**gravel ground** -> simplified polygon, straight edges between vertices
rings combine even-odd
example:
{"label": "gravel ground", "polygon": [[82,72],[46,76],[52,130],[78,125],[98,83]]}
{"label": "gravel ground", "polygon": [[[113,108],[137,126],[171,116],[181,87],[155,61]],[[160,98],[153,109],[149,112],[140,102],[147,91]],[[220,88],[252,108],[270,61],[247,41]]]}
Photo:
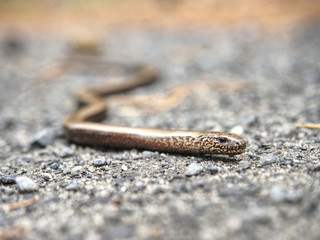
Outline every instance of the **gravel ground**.
{"label": "gravel ground", "polygon": [[[89,68],[60,76],[57,80],[39,84],[33,77],[40,69],[68,57],[68,33],[0,33],[1,52],[0,63],[0,135],[0,239],[225,239],[319,239],[320,159],[320,131],[296,128],[297,123],[320,122],[320,24],[313,22],[270,33],[254,25],[241,26],[231,29],[191,29],[181,31],[112,29],[103,34],[100,58],[127,63],[151,63],[160,69],[162,76],[161,80],[149,86],[131,91],[128,95],[145,95],[166,94],[170,89],[194,83],[193,88],[182,102],[163,111],[145,112],[136,107],[112,104],[106,122],[114,124],[168,128],[172,129],[219,130],[237,133],[247,141],[247,149],[244,154],[232,157],[196,156],[183,156],[149,151],[96,148],[75,145],[67,141],[61,129],[62,120],[75,109],[75,103],[72,94],[76,89],[94,82],[103,82],[126,74],[114,71],[105,76]],[[26,203],[17,206],[11,203]]]}

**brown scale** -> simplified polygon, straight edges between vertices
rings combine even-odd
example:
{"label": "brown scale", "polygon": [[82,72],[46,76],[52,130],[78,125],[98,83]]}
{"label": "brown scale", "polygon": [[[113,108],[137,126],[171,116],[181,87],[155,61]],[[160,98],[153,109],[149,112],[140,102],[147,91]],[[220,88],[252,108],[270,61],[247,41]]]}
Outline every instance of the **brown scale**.
{"label": "brown scale", "polygon": [[75,143],[91,145],[97,145],[114,148],[135,148],[142,149],[195,155],[196,154],[221,154],[234,155],[243,153],[246,147],[246,143],[243,139],[236,135],[223,132],[209,132],[187,131],[129,127],[103,124],[92,121],[101,121],[106,115],[107,106],[102,97],[108,95],[129,90],[138,87],[151,83],[158,79],[159,75],[156,70],[147,66],[134,67],[135,71],[128,80],[121,84],[117,84],[86,89],[79,91],[76,95],[80,108],[64,120],[64,129],[67,137]]}

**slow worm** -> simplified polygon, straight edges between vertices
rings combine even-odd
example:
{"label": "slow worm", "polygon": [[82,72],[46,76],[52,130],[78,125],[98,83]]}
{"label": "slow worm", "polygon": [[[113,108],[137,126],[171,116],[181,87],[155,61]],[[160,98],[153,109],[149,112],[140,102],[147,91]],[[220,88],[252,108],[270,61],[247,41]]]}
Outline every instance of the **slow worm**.
{"label": "slow worm", "polygon": [[234,155],[243,153],[246,147],[246,142],[240,137],[230,133],[220,132],[186,131],[130,127],[104,124],[96,122],[101,120],[106,116],[107,105],[102,97],[108,95],[129,90],[141,86],[148,84],[158,79],[159,74],[155,69],[145,66],[140,66],[135,69],[135,71],[125,83],[103,87],[87,88],[76,93],[76,97],[79,104],[79,109],[67,118],[64,122],[64,128],[67,138],[73,142],[80,144],[109,147],[114,148],[133,148],[166,152],[195,155],[208,154],[219,154]]}

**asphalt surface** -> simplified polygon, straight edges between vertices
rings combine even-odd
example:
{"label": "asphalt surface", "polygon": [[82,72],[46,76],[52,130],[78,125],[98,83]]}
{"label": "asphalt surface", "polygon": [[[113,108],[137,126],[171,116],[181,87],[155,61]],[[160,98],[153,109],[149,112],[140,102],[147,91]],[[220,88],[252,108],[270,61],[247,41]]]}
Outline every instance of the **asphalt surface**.
{"label": "asphalt surface", "polygon": [[[146,101],[147,108],[130,104],[111,104],[106,122],[113,124],[176,129],[228,131],[238,134],[248,142],[246,152],[238,156],[185,156],[133,149],[125,150],[79,146],[67,141],[61,128],[62,120],[76,108],[73,93],[79,88],[98,82],[112,81],[116,77],[126,76],[126,71],[96,67],[86,63],[75,71],[68,72],[48,81],[39,81],[35,77],[41,70],[50,67],[61,61],[82,61],[71,57],[69,32],[37,33],[3,31],[0,35],[1,50],[0,63],[0,162],[0,239],[241,239],[319,239],[320,161],[320,130],[297,128],[295,124],[309,122],[320,123],[320,23],[311,22],[273,32],[266,32],[257,25],[243,25],[231,29],[145,30],[115,29],[103,32],[98,56],[92,56],[94,60],[115,61],[126,64],[146,63],[155,65],[161,72],[161,79],[154,84],[128,92],[127,95],[143,95],[154,96],[155,101],[168,98],[170,90],[185,86],[191,86],[184,97],[175,92],[176,102],[164,104],[165,108],[152,108],[153,100]],[[26,203],[14,207],[12,203]]]}

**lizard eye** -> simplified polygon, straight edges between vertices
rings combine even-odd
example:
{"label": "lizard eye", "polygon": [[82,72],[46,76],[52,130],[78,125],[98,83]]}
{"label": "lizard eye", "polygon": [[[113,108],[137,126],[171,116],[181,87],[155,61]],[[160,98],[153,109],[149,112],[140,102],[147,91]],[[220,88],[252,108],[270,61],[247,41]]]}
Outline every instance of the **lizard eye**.
{"label": "lizard eye", "polygon": [[219,142],[220,144],[224,144],[227,143],[228,139],[226,138],[221,137],[220,139],[219,137]]}

